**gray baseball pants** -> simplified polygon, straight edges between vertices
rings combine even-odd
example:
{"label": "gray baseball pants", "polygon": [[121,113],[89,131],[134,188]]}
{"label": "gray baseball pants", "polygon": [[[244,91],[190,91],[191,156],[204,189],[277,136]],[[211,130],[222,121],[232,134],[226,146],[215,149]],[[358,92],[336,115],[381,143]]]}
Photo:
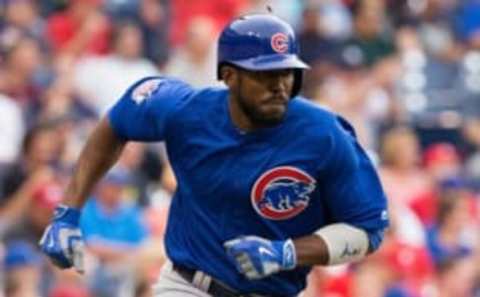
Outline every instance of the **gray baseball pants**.
{"label": "gray baseball pants", "polygon": [[197,273],[192,283],[187,281],[179,274],[173,270],[172,262],[168,261],[164,265],[157,283],[153,286],[154,296],[157,297],[178,297],[182,296],[189,297],[213,297],[206,292],[210,283],[211,277],[200,272]]}
{"label": "gray baseball pants", "polygon": [[189,282],[173,269],[172,263],[168,260],[163,267],[157,283],[153,287],[154,297],[214,297],[207,293],[211,280],[210,276],[199,271],[196,273],[192,283]]}

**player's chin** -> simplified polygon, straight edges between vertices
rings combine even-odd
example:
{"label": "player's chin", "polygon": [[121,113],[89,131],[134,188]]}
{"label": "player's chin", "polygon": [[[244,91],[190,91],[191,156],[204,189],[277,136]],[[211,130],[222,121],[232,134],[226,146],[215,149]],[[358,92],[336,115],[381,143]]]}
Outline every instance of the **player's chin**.
{"label": "player's chin", "polygon": [[284,104],[270,104],[266,106],[264,110],[264,115],[265,113],[266,117],[274,119],[275,118],[279,119],[283,119],[284,116],[287,110],[287,106]]}
{"label": "player's chin", "polygon": [[285,117],[286,109],[285,107],[277,106],[274,108],[269,108],[265,110],[263,110],[262,115],[262,120],[265,124],[272,125],[278,124],[283,121],[284,117]]}

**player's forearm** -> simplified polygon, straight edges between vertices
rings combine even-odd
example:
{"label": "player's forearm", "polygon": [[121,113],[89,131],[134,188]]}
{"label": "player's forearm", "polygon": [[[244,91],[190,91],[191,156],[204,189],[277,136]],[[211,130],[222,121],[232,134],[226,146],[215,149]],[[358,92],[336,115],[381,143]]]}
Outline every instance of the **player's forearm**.
{"label": "player's forearm", "polygon": [[374,251],[380,244],[383,232],[380,231],[368,233],[364,230],[345,223],[334,223],[321,228],[311,235],[294,240],[297,258],[297,265],[301,266],[324,265],[332,265],[341,264],[358,261],[364,258],[370,252]]}
{"label": "player's forearm", "polygon": [[292,242],[294,242],[297,258],[297,266],[303,266],[326,265],[328,262],[328,250],[326,245],[322,238],[316,235],[311,235],[296,239]]}
{"label": "player's forearm", "polygon": [[121,140],[116,136],[107,119],[103,118],[94,130],[82,151],[78,161],[72,178],[65,192],[65,204],[72,207],[79,208],[83,205],[96,183],[117,160],[124,146],[125,142]]}

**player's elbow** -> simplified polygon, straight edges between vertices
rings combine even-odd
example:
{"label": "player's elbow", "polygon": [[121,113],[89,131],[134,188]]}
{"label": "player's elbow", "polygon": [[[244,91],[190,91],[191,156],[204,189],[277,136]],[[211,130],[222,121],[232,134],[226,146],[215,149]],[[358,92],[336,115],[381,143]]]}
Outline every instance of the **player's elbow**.
{"label": "player's elbow", "polygon": [[380,230],[368,231],[367,232],[369,244],[367,254],[370,254],[376,251],[380,246],[383,241],[385,232],[385,229],[378,229]]}

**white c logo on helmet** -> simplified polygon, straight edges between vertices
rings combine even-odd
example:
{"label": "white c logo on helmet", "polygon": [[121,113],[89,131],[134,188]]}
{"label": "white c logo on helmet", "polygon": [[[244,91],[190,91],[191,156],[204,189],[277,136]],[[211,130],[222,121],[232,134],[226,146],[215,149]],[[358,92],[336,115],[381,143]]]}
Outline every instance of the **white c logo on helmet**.
{"label": "white c logo on helmet", "polygon": [[288,45],[289,40],[287,35],[283,33],[275,33],[271,38],[271,46],[272,48],[275,52],[283,54],[283,53],[287,52],[289,44]]}

